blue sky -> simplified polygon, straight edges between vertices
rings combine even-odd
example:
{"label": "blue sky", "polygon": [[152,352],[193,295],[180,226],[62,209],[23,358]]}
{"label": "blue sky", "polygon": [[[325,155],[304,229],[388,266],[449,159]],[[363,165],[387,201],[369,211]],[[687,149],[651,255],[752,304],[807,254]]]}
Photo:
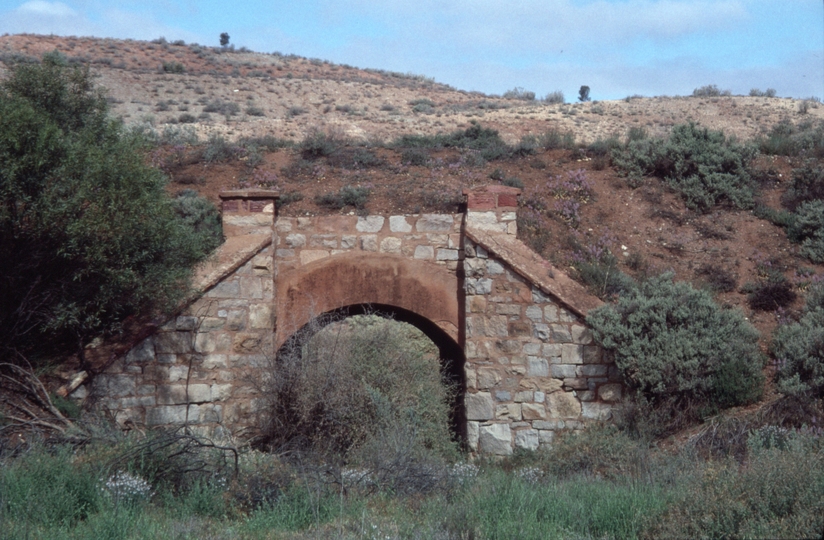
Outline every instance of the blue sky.
{"label": "blue sky", "polygon": [[159,0],[123,1],[83,0],[0,0],[0,33],[35,33],[141,39],[164,38],[217,46],[220,32],[228,32],[235,47],[246,46],[255,51],[291,53],[350,65],[426,75],[458,88],[498,94],[518,86],[535,92],[540,97],[551,91],[561,90],[571,102],[582,84],[590,86],[592,99],[620,99],[629,95],[686,95],[699,86],[713,84],[737,94],[747,94],[751,88],[775,88],[779,96],[824,98],[824,0],[308,0],[232,1]]}

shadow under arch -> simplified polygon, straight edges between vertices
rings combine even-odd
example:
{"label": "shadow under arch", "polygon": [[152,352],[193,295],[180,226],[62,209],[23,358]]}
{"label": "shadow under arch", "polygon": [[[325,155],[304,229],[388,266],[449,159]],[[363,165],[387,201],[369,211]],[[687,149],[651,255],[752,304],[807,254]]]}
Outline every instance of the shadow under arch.
{"label": "shadow under arch", "polygon": [[293,345],[292,339],[298,336],[305,336],[306,327],[319,321],[321,327],[348,317],[373,314],[386,317],[393,320],[410,324],[422,332],[437,348],[439,352],[441,374],[442,378],[455,386],[456,392],[450,407],[450,429],[462,449],[466,448],[467,435],[466,428],[466,416],[464,402],[466,386],[465,370],[464,369],[466,360],[463,348],[443,329],[437,324],[423,316],[403,308],[385,304],[355,304],[338,308],[325,312],[296,331],[285,341],[277,351],[276,358]]}

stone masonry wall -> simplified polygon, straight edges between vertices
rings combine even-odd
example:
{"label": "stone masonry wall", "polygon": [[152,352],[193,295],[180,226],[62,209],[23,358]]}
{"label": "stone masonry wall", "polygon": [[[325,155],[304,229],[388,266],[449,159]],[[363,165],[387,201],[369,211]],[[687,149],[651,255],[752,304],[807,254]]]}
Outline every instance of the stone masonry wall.
{"label": "stone masonry wall", "polygon": [[528,255],[536,256],[516,240],[517,190],[497,186],[467,192],[467,214],[382,215],[275,218],[274,195],[270,192],[234,192],[224,196],[224,226],[230,241],[240,246],[227,260],[200,297],[95,378],[89,390],[81,386],[72,397],[82,397],[87,391],[100,407],[111,410],[121,425],[174,426],[186,423],[200,434],[221,438],[253,427],[257,398],[255,381],[274,353],[278,317],[277,294],[278,273],[293,271],[318,260],[342,254],[392,254],[439,265],[462,278],[466,308],[455,308],[463,320],[463,332],[454,334],[464,340],[466,386],[465,403],[469,448],[474,452],[505,456],[517,448],[533,450],[551,443],[558,430],[580,430],[589,421],[606,420],[623,393],[619,373],[609,357],[595,344],[579,309],[563,303],[529,267],[529,257],[500,254],[502,238]]}

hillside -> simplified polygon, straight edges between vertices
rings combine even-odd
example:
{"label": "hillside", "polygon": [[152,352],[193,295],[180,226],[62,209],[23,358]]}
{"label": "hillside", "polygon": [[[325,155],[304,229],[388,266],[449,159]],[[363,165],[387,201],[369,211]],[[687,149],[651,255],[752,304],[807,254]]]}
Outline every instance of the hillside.
{"label": "hillside", "polygon": [[[617,256],[619,269],[634,276],[673,270],[678,278],[716,289],[719,302],[742,308],[767,341],[778,317],[776,310],[751,310],[744,285],[763,282],[768,271],[779,270],[801,293],[811,271],[820,275],[824,268],[802,258],[782,229],[748,211],[716,206],[708,214],[688,210],[681,197],[656,178],[648,178],[640,185],[630,185],[609,162],[608,146],[624,140],[631,128],[643,128],[649,136],[666,136],[672,126],[691,121],[747,142],[763,136],[780,122],[821,122],[824,108],[817,103],[781,98],[730,96],[704,97],[628,97],[620,101],[554,104],[461,91],[419,76],[361,69],[290,55],[257,53],[178,43],[26,35],[0,36],[0,61],[9,62],[37,58],[45,52],[59,50],[71,62],[89,63],[101,86],[107,89],[113,113],[128,123],[157,133],[162,143],[150,158],[170,175],[170,190],[194,189],[214,200],[221,189],[254,186],[278,188],[284,196],[283,215],[296,215],[341,212],[425,212],[457,209],[462,188],[501,181],[524,186],[524,199],[540,197],[556,179],[582,169],[590,194],[572,211],[549,206],[548,218],[521,227],[529,242],[560,267],[569,269],[584,256],[607,249]],[[412,148],[389,144],[403,135],[433,136],[471,128],[473,122],[499,132],[504,142],[521,150],[492,159],[480,159],[478,151],[439,146]],[[754,166],[760,186],[759,203],[777,209],[800,157],[758,156]],[[351,185],[355,206],[330,196]],[[800,295],[782,316],[801,308]],[[287,145],[304,141],[302,150]]]}

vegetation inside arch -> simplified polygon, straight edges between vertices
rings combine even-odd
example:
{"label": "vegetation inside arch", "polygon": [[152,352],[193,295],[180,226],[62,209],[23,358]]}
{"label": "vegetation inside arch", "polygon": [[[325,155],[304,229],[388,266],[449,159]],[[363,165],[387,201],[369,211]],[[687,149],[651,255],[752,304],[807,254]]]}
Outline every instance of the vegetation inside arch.
{"label": "vegetation inside arch", "polygon": [[420,473],[457,456],[458,446],[450,429],[450,410],[457,387],[443,378],[437,346],[413,325],[372,314],[341,318],[334,315],[313,319],[286,344],[272,361],[262,383],[266,402],[260,446],[307,461],[371,470],[385,476],[379,481],[401,489],[409,474],[420,480]]}

